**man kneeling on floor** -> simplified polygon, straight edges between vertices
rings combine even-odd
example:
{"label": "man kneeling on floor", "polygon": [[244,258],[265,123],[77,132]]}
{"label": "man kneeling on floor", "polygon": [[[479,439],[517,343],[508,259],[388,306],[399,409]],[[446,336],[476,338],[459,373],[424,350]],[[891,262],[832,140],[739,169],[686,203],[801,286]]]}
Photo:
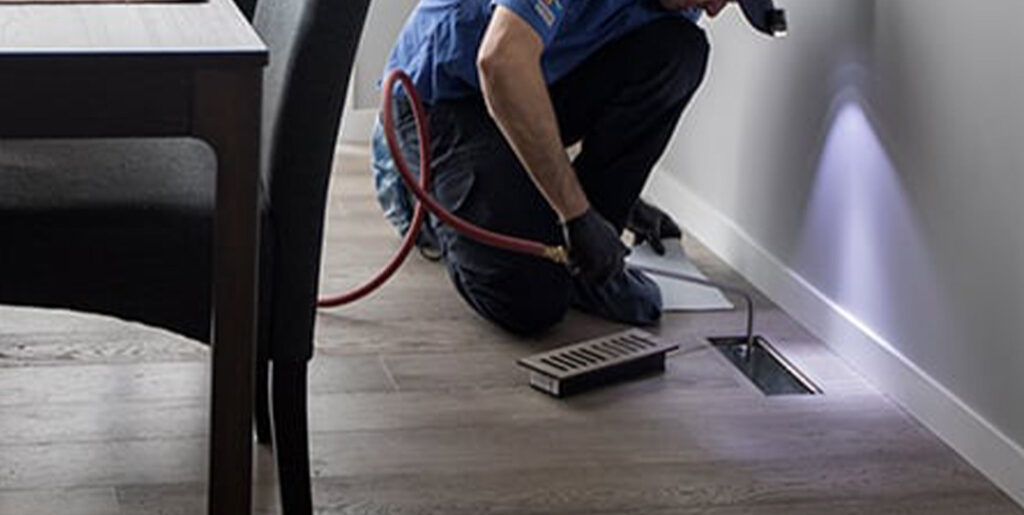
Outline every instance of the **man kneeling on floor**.
{"label": "man kneeling on floor", "polygon": [[[409,74],[428,108],[434,195],[446,209],[487,229],[553,245],[567,244],[577,273],[539,258],[516,254],[474,241],[432,219],[419,244],[439,249],[455,288],[478,313],[509,331],[526,335],[538,333],[561,321],[570,307],[634,326],[655,324],[661,316],[661,296],[657,286],[643,274],[623,267],[628,250],[619,237],[624,227],[657,244],[664,237],[679,237],[679,229],[661,211],[639,201],[639,194],[704,75],[710,47],[704,33],[696,24],[701,9],[715,16],[729,0],[422,0],[405,26],[390,57],[388,69],[403,69]],[[404,233],[410,227],[412,201],[395,170],[379,122],[374,135],[374,165],[378,196],[388,218]],[[405,157],[415,169],[418,165],[417,137],[409,101],[399,93],[395,101],[396,124]],[[581,142],[581,151],[571,162],[564,148]]]}

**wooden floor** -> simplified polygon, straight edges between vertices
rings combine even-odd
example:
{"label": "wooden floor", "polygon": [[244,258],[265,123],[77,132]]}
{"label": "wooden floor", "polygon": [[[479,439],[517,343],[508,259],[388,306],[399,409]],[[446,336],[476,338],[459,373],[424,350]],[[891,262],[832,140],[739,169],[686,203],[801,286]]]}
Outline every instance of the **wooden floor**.
{"label": "wooden floor", "polygon": [[[657,332],[683,344],[664,375],[564,401],[555,401],[530,390],[514,362],[518,357],[621,328],[577,314],[545,338],[526,340],[509,337],[480,320],[456,297],[440,266],[415,257],[397,278],[374,297],[354,307],[322,313],[318,327],[318,354],[312,365],[311,419],[315,498],[319,513],[474,515],[478,514],[935,515],[995,515],[1024,513],[943,444],[862,381],[819,342],[765,299],[758,297],[759,330],[826,390],[822,397],[765,398],[703,342],[706,336],[739,333],[742,316],[736,312],[669,315]],[[201,514],[205,459],[207,349],[164,332],[87,315],[4,308],[0,316],[0,514]],[[397,244],[371,197],[366,154],[350,148],[342,153],[332,201],[324,284],[330,291],[352,284],[375,269]],[[268,453],[260,450],[256,474],[259,513],[276,513],[275,479]],[[692,239],[686,247],[710,276],[743,286],[743,282]]]}

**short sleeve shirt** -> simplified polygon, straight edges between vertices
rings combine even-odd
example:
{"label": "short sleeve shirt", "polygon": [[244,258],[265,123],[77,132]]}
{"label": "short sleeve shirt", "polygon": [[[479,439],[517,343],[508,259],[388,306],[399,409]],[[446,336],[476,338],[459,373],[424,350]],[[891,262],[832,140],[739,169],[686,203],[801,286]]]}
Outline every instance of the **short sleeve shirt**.
{"label": "short sleeve shirt", "polygon": [[411,76],[423,100],[429,103],[468,96],[479,91],[476,58],[481,41],[495,7],[499,5],[509,9],[530,25],[542,39],[545,48],[541,64],[546,82],[551,84],[566,76],[602,46],[644,25],[664,17],[683,17],[695,23],[700,16],[697,10],[674,12],[663,9],[657,0],[421,0],[406,23],[391,53],[386,72],[399,67]]}

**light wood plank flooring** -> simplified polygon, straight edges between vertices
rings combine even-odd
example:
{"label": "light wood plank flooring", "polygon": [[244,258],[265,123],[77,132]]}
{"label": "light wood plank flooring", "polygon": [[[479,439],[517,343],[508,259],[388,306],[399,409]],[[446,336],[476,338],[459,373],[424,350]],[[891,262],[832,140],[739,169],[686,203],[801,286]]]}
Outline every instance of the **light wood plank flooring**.
{"label": "light wood plank flooring", "polygon": [[[353,307],[321,313],[318,328],[318,355],[312,365],[311,426],[317,512],[332,514],[481,514],[818,515],[822,514],[1003,515],[1024,513],[948,448],[865,383],[812,336],[764,298],[758,297],[759,330],[827,391],[820,397],[765,398],[703,342],[706,336],[739,333],[739,312],[669,315],[657,332],[682,343],[666,374],[560,402],[530,391],[514,360],[541,350],[622,328],[578,314],[543,338],[523,340],[501,333],[474,315],[456,296],[439,265],[414,257],[396,279],[373,297]],[[2,308],[0,318],[0,514],[201,514],[205,459],[207,349],[175,336],[136,325],[83,314]],[[349,148],[341,152],[331,205],[324,285],[331,292],[370,274],[397,245],[372,198],[366,151]],[[268,452],[259,450],[256,474],[259,513],[276,513],[275,477]],[[744,286],[742,280],[691,238],[687,248],[710,276]]]}

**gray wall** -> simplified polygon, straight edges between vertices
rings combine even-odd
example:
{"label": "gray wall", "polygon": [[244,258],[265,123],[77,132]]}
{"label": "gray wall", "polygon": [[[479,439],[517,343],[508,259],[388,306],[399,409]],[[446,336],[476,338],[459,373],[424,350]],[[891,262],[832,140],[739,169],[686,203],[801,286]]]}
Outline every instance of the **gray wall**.
{"label": "gray wall", "polygon": [[374,0],[371,5],[356,60],[352,93],[352,104],[355,109],[375,109],[379,104],[379,94],[376,85],[387,59],[394,41],[409,14],[418,2],[418,0]]}
{"label": "gray wall", "polygon": [[[789,8],[792,30],[788,39],[770,42],[752,34],[733,11],[710,23],[714,52],[708,80],[681,125],[661,170],[721,213],[763,249],[874,332],[1018,444],[1024,444],[1024,341],[1024,101],[1024,41],[1017,35],[1024,10],[1021,0],[991,0],[978,9],[950,0],[781,0]],[[374,85],[392,42],[416,0],[375,0],[360,50],[353,94],[356,109],[376,107],[378,100]]]}
{"label": "gray wall", "polygon": [[661,171],[712,206],[777,260],[845,310],[1018,444],[1024,443],[1024,173],[1024,38],[1020,34],[1024,1],[994,0],[975,6],[952,0],[781,0],[790,9],[791,37],[777,43],[754,36],[733,13],[710,24],[714,53],[708,81],[680,127]]}

